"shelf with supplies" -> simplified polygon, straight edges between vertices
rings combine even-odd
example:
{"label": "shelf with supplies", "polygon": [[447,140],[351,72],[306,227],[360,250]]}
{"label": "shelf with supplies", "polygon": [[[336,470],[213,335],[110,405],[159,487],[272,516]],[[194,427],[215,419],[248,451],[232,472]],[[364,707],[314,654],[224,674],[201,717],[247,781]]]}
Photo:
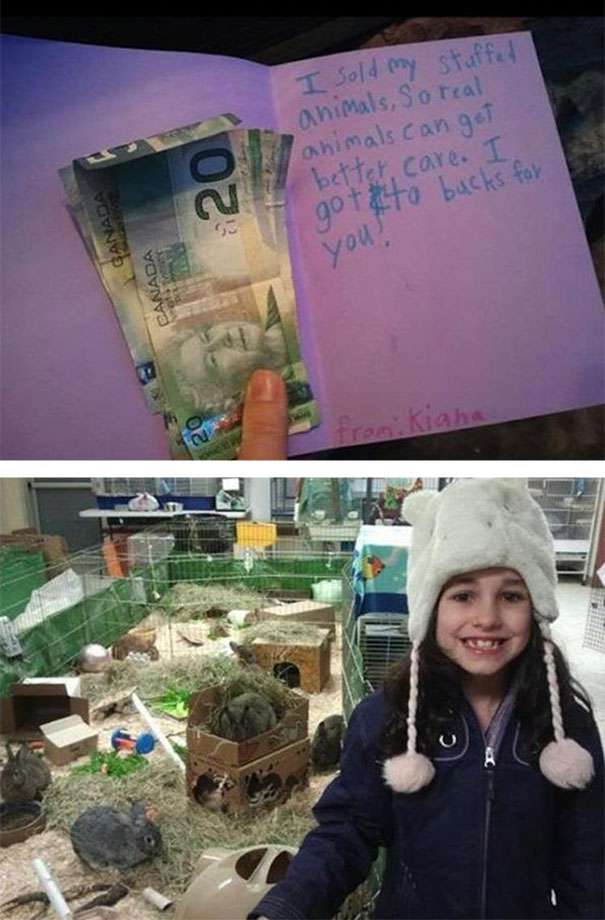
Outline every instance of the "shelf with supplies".
{"label": "shelf with supplies", "polygon": [[152,519],[171,518],[190,515],[213,517],[221,517],[231,519],[243,519],[248,515],[248,510],[234,511],[224,511],[204,509],[182,509],[174,511],[161,510],[151,511],[140,511],[109,509],[86,509],[78,513],[81,518],[105,518],[110,519],[125,518],[137,518]]}

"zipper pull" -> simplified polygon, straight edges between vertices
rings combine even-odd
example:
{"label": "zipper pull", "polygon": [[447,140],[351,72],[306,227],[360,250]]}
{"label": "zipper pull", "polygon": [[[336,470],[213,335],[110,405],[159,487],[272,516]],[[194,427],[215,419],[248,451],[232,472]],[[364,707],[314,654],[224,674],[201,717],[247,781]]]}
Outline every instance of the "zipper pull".
{"label": "zipper pull", "polygon": [[493,748],[488,745],[485,749],[485,754],[484,767],[495,766],[495,761]]}

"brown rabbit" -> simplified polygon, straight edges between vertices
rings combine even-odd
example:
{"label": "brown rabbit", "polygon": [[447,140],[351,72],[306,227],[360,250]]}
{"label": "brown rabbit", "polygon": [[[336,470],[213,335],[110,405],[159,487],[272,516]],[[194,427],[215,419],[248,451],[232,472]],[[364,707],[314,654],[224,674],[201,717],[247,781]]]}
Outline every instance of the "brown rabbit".
{"label": "brown rabbit", "polygon": [[114,643],[112,647],[112,658],[119,660],[125,660],[130,652],[143,653],[149,655],[151,661],[159,660],[159,651],[155,645],[156,637],[156,631],[153,629],[135,629],[128,632]]}
{"label": "brown rabbit", "polygon": [[0,791],[5,802],[24,802],[42,798],[41,794],[51,782],[51,773],[45,762],[35,754],[23,743],[15,756],[7,742],[6,747],[9,759],[0,776]]}
{"label": "brown rabbit", "polygon": [[262,670],[258,664],[255,652],[251,646],[242,645],[230,640],[229,644],[232,650],[235,654],[237,656],[238,662],[242,667],[248,670],[258,671]]}

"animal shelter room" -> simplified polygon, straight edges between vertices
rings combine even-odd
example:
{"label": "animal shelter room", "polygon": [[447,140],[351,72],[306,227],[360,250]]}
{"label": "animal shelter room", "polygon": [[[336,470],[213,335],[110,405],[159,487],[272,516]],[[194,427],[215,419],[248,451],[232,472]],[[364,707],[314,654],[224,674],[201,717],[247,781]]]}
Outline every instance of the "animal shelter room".
{"label": "animal shelter room", "polygon": [[[0,479],[0,866],[0,913],[11,920],[66,917],[152,919],[160,912],[177,920],[230,920],[321,917],[522,916],[494,911],[489,874],[456,894],[471,906],[456,914],[439,884],[439,859],[428,857],[447,810],[440,796],[464,780],[461,808],[480,814],[476,865],[497,864],[497,830],[514,775],[516,796],[527,795],[529,837],[540,833],[540,809],[551,794],[594,804],[602,764],[599,738],[605,737],[605,532],[603,480],[595,478],[417,478],[184,478]],[[441,710],[428,691],[441,680],[430,642],[461,676],[455,706]],[[525,702],[545,692],[545,726],[524,746]],[[554,916],[569,894],[558,878],[545,881],[552,914],[530,905],[532,916]],[[578,733],[567,693],[569,670],[587,694]],[[385,701],[397,699],[396,715],[378,738]],[[427,873],[415,862],[402,828],[417,841]],[[474,874],[475,842],[459,847]],[[410,894],[403,894],[392,873],[409,873]],[[560,745],[575,745],[563,767],[556,757]],[[539,667],[527,668],[535,643]]]}

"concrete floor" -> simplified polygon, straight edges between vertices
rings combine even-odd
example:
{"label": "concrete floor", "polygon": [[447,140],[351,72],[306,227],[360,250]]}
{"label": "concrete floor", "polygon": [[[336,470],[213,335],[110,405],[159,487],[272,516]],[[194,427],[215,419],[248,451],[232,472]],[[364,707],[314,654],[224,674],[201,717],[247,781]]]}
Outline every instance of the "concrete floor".
{"label": "concrete floor", "polygon": [[590,587],[583,586],[577,577],[561,575],[557,591],[560,613],[559,617],[552,626],[553,637],[567,658],[572,674],[583,686],[588,693],[592,701],[595,718],[599,727],[602,741],[605,747],[605,653],[583,645],[591,592]]}

